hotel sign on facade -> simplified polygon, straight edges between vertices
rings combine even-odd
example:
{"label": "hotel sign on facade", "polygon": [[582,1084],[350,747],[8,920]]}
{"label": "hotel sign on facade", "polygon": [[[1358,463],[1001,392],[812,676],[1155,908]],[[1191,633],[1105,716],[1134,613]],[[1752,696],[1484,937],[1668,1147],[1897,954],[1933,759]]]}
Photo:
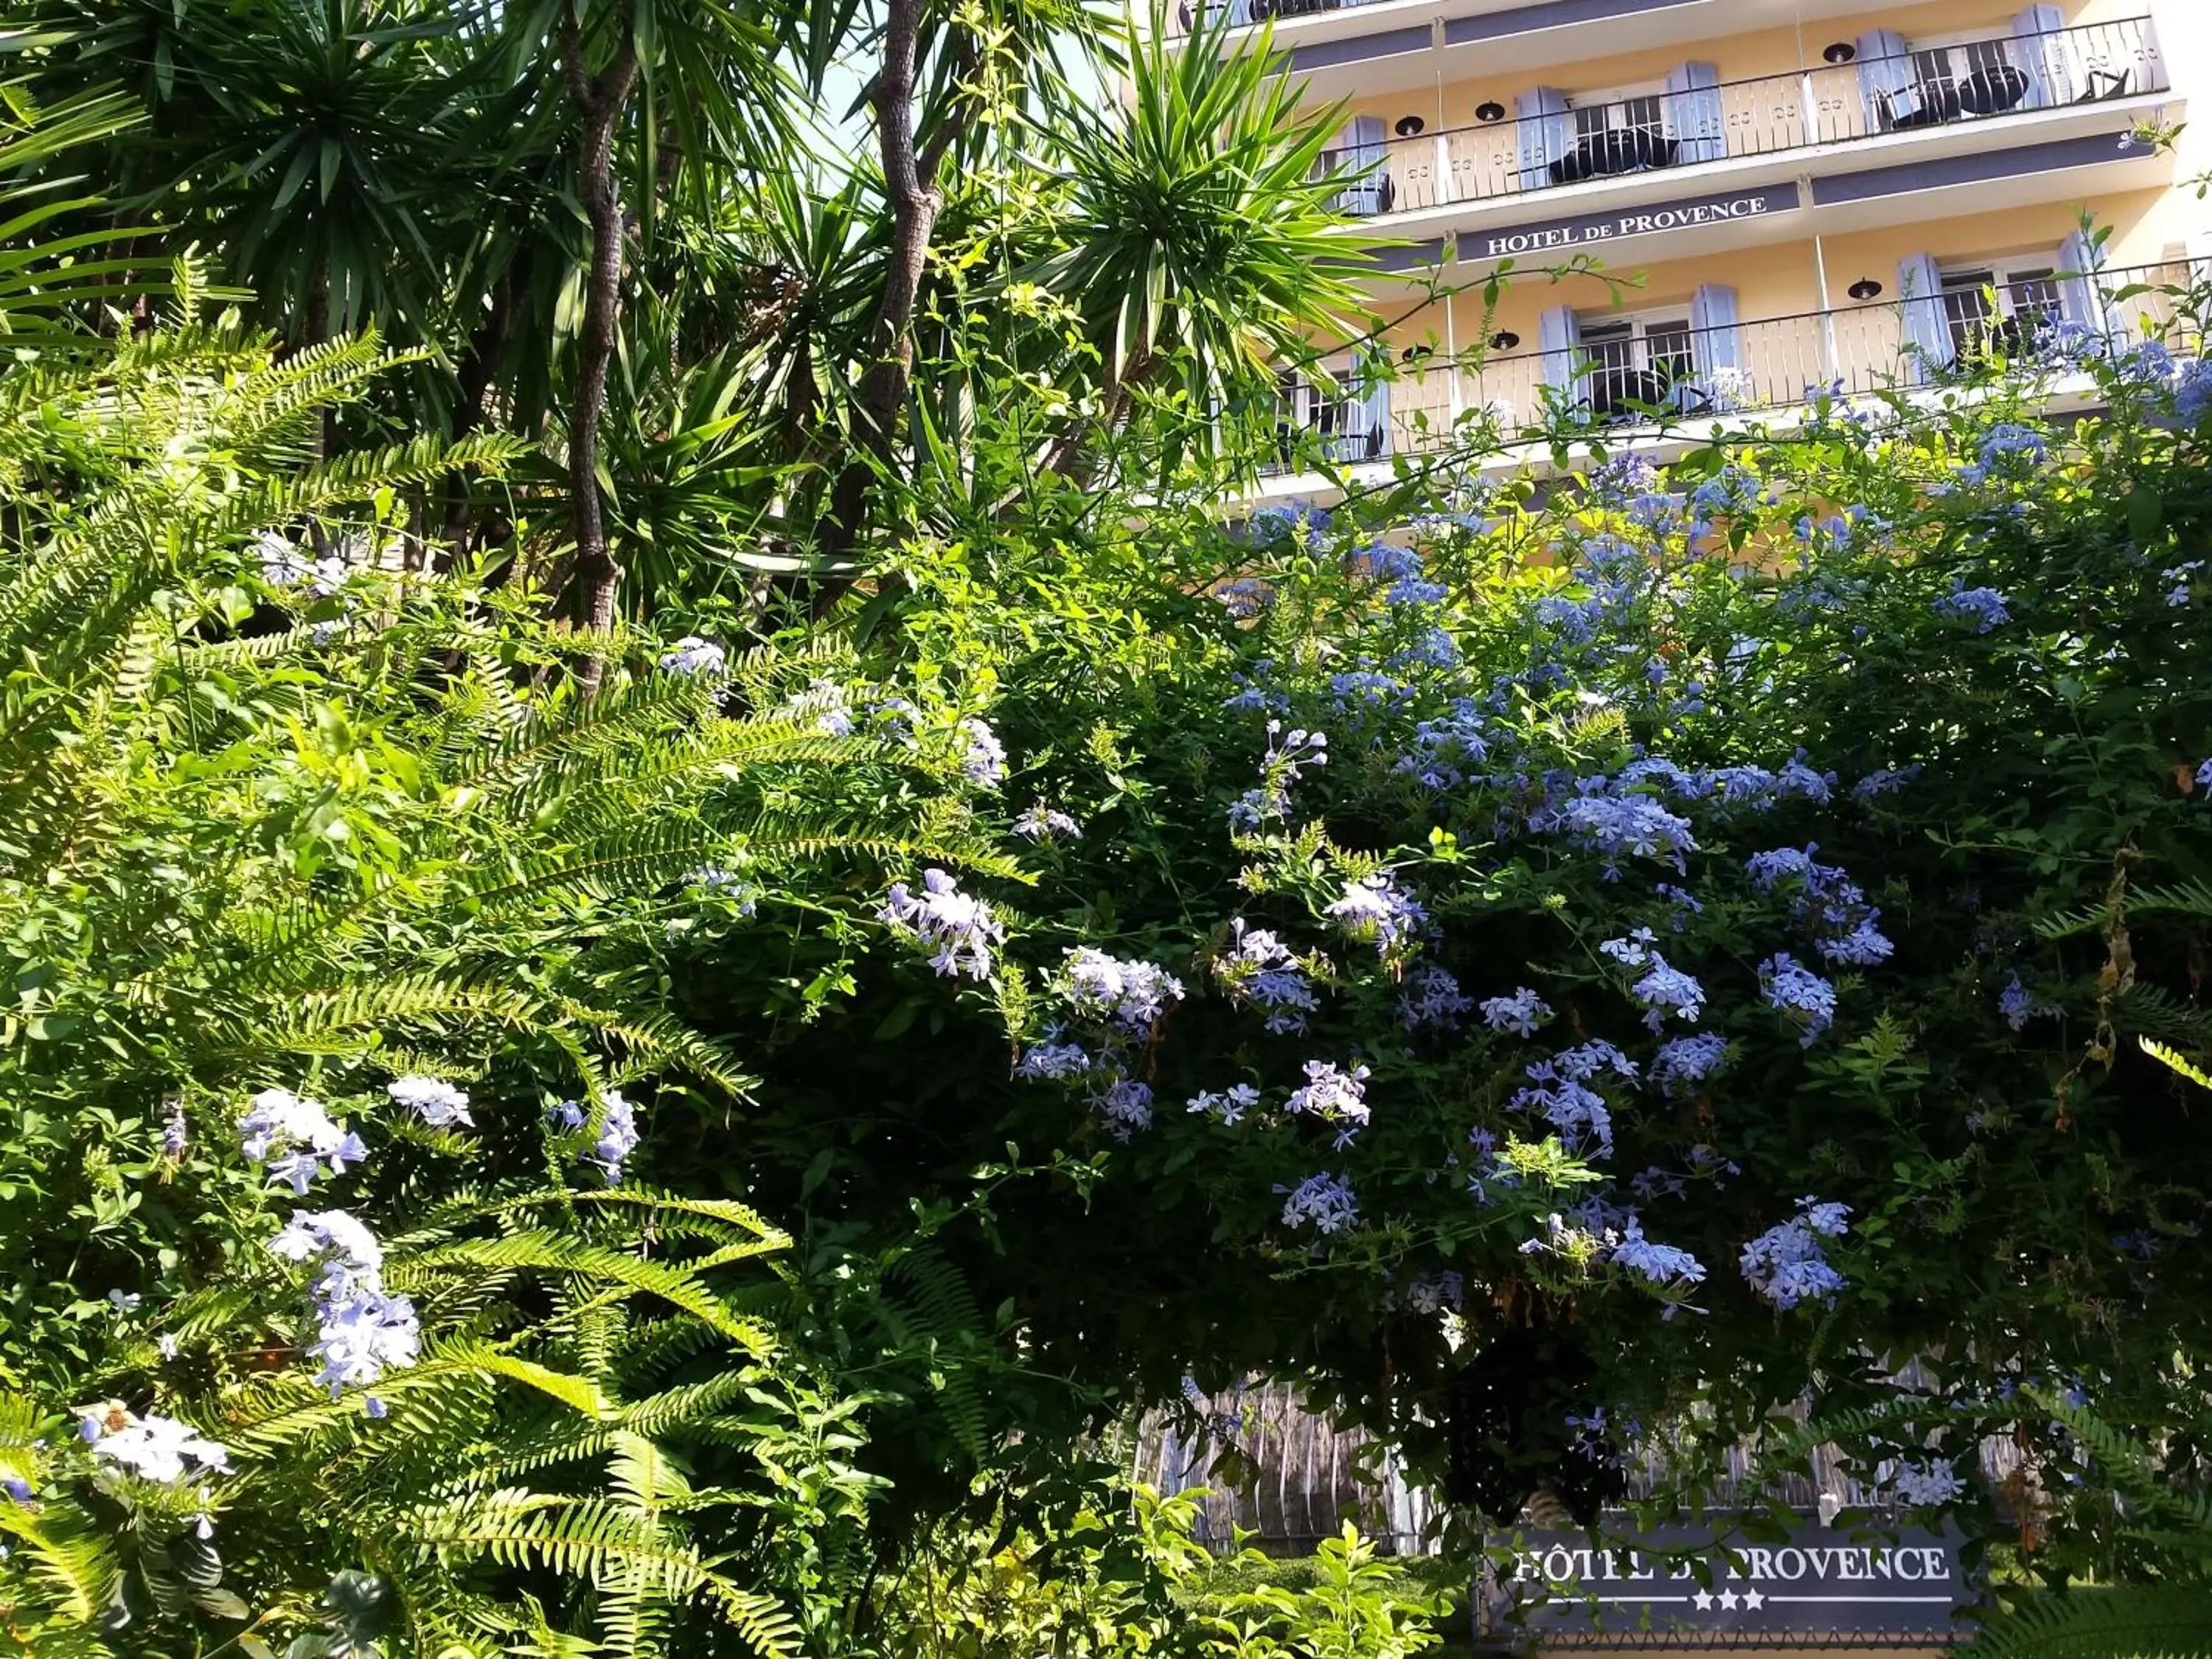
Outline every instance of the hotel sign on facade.
{"label": "hotel sign on facade", "polygon": [[1626,208],[1607,213],[1490,231],[1462,233],[1456,253],[1462,261],[1493,259],[1582,247],[1654,233],[1763,218],[1798,209],[1800,203],[1797,186],[1786,182],[1751,191]]}
{"label": "hotel sign on facade", "polygon": [[1717,1541],[1712,1528],[1657,1527],[1611,1547],[1595,1543],[1587,1533],[1525,1529],[1511,1534],[1511,1575],[1499,1574],[1479,1599],[1486,1636],[1509,1639],[1518,1631],[1534,1636],[1675,1638],[1680,1646],[1696,1646],[1702,1638],[1759,1634],[1782,1638],[1923,1635],[1941,1642],[1960,1632],[1955,1616],[1978,1597],[1959,1559],[1960,1537],[1906,1528],[1853,1531],[1814,1526],[1795,1529],[1781,1542]]}

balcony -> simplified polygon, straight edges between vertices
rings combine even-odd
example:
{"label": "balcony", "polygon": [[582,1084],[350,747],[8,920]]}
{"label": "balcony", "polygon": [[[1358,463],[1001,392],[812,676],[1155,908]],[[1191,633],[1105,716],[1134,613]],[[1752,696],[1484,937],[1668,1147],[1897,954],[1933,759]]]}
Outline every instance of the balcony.
{"label": "balcony", "polygon": [[1379,128],[1322,155],[1323,172],[1352,176],[1336,202],[1353,219],[1386,218],[1457,204],[1497,202],[1603,179],[1692,171],[1699,166],[2008,120],[2031,112],[2105,103],[2166,90],[2170,83],[2148,18],[2135,18],[2033,34],[1999,36],[1929,54],[1899,48],[1899,55],[1731,82],[1694,85],[1695,65],[1685,65],[1680,87],[1624,105],[1571,106],[1556,94],[1537,94],[1543,110],[1489,108],[1498,118],[1476,125],[1407,137],[1386,137]]}
{"label": "balcony", "polygon": [[[1487,359],[1477,368],[1425,368],[1415,361],[1349,392],[1297,380],[1285,385],[1280,472],[1322,459],[1344,466],[1451,448],[1468,441],[1460,422],[1483,415],[1509,445],[1559,410],[1583,429],[1617,441],[1669,432],[1702,437],[1735,427],[1735,417],[1797,406],[1823,386],[1845,398],[1896,389],[1934,391],[2014,363],[2058,374],[2087,357],[2117,353],[2149,339],[2172,340],[2180,317],[2174,294],[2212,276],[2212,260],[2051,276],[1978,290],[1950,289],[1904,301],[1741,322],[1728,328],[1684,328],[1651,337]],[[1348,365],[1334,370],[1346,385],[1358,378]]]}

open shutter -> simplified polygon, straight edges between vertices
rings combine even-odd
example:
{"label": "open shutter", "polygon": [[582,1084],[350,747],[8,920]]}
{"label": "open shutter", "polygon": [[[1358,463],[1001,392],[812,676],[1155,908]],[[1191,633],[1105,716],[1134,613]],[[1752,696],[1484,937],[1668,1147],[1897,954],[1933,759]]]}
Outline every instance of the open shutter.
{"label": "open shutter", "polygon": [[2011,61],[2028,76],[2029,86],[2023,102],[2027,107],[2042,107],[2073,102],[2078,94],[2069,38],[2063,31],[2063,18],[2057,4],[2031,4],[2014,15],[2010,25],[2014,40],[2010,52]]}
{"label": "open shutter", "polygon": [[1553,88],[1537,88],[1516,95],[1514,101],[1519,149],[1519,183],[1522,191],[1542,189],[1557,181],[1550,169],[1569,154],[1572,143],[1572,127],[1565,94]]}
{"label": "open shutter", "polygon": [[1388,155],[1386,130],[1382,116],[1364,115],[1353,118],[1337,138],[1340,166],[1358,174],[1356,181],[1347,185],[1338,200],[1341,210],[1352,216],[1371,216],[1385,210],[1382,199],[1384,167]]}
{"label": "open shutter", "polygon": [[1897,112],[1896,106],[1911,84],[1911,64],[1904,36],[1893,30],[1877,29],[1860,35],[1856,41],[1856,60],[1865,109],[1868,132],[1888,131]]}
{"label": "open shutter", "polygon": [[1726,153],[1724,123],[1717,65],[1692,60],[1668,72],[1666,112],[1669,135],[1678,145],[1677,160],[1685,163],[1720,160]]}
{"label": "open shutter", "polygon": [[1360,425],[1364,439],[1353,459],[1377,459],[1390,454],[1392,448],[1390,415],[1390,385],[1387,372],[1390,360],[1387,352],[1369,353],[1361,364]]}
{"label": "open shutter", "polygon": [[1573,360],[1578,340],[1578,324],[1574,310],[1565,306],[1545,311],[1540,323],[1540,342],[1543,357],[1543,374],[1546,384],[1564,392],[1573,385]]}
{"label": "open shutter", "polygon": [[[1729,285],[1711,284],[1699,287],[1693,295],[1691,313],[1696,363],[1705,395],[1715,410],[1726,410],[1743,401],[1745,361],[1737,291]],[[1693,406],[1686,412],[1699,412]]]}
{"label": "open shutter", "polygon": [[1955,346],[1942,296],[1941,276],[1934,258],[1921,252],[1899,260],[1898,270],[1905,376],[1909,381],[1923,384],[1955,360]]}
{"label": "open shutter", "polygon": [[2094,331],[2110,343],[2120,331],[2120,322],[2106,296],[2108,291],[2100,275],[2105,262],[2105,246],[2087,232],[2076,230],[2061,246],[2059,258],[2061,270],[2075,274],[2060,278],[2061,308],[2065,320]]}

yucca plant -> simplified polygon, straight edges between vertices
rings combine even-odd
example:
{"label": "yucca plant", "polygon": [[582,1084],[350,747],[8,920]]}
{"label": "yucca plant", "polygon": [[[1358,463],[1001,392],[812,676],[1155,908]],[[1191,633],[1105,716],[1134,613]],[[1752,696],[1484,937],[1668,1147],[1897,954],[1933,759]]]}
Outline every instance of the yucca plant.
{"label": "yucca plant", "polygon": [[[37,1653],[442,1653],[672,1652],[688,1629],[696,1652],[783,1651],[836,1573],[837,1541],[867,1489],[848,1464],[854,1404],[810,1377],[779,1338],[781,1236],[739,1201],[622,1184],[647,1117],[726,1129],[745,1085],[740,1060],[665,1016],[636,941],[789,902],[802,878],[814,913],[874,905],[883,860],[1001,866],[970,845],[924,708],[856,728],[812,688],[829,660],[559,633],[535,621],[540,596],[421,570],[410,501],[458,468],[497,474],[516,451],[499,435],[313,461],[324,412],[363,394],[392,359],[372,338],[272,358],[268,340],[199,317],[188,271],[173,324],[85,365],[18,367],[0,383],[0,964],[12,994],[0,1036],[0,1525],[16,1546],[0,1567],[0,1632]],[[573,670],[585,647],[622,653],[592,695]]]}

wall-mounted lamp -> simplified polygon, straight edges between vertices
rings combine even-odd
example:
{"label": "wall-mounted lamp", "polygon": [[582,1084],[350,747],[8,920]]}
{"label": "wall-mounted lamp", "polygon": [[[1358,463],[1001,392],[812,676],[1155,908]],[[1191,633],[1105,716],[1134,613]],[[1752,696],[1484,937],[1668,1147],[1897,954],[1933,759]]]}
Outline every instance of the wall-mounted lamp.
{"label": "wall-mounted lamp", "polygon": [[1510,331],[1502,331],[1492,336],[1491,343],[1495,349],[1510,351],[1521,344],[1521,337]]}
{"label": "wall-mounted lamp", "polygon": [[1415,343],[1402,349],[1401,355],[1401,362],[1410,364],[1425,360],[1431,354],[1432,347]]}
{"label": "wall-mounted lamp", "polygon": [[1407,137],[1418,135],[1425,130],[1424,118],[1416,114],[1408,114],[1400,118],[1395,124],[1395,131],[1398,137]]}
{"label": "wall-mounted lamp", "polygon": [[1486,101],[1479,106],[1475,112],[1478,120],[1486,124],[1498,122],[1504,118],[1505,110],[1503,105],[1495,101]]}
{"label": "wall-mounted lamp", "polygon": [[1832,65],[1840,65],[1852,62],[1856,57],[1856,48],[1852,43],[1838,41],[1829,46],[1823,52],[1824,61]]}
{"label": "wall-mounted lamp", "polygon": [[1850,284],[1846,292],[1854,300],[1863,301],[1873,300],[1877,297],[1884,291],[1882,283],[1872,278],[1863,278]]}

